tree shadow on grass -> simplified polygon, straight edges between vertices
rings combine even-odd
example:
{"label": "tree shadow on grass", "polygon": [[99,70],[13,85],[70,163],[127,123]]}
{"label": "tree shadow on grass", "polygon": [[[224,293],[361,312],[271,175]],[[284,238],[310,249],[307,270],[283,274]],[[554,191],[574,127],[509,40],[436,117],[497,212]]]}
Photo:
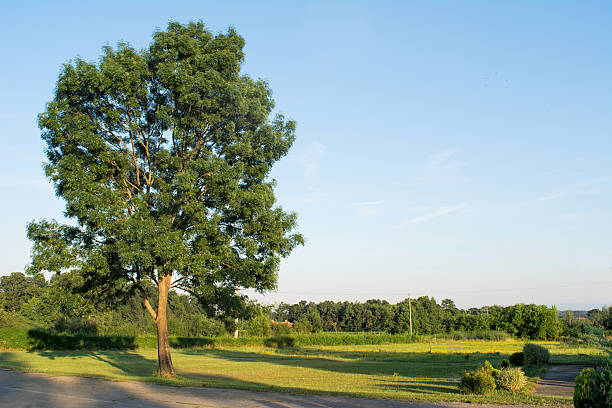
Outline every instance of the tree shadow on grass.
{"label": "tree shadow on grass", "polygon": [[232,349],[208,349],[204,350],[183,350],[182,354],[207,356],[224,360],[243,363],[253,362],[314,369],[351,374],[356,374],[390,376],[397,375],[409,377],[457,380],[465,371],[475,369],[486,360],[496,363],[502,358],[495,353],[483,354],[467,359],[462,356],[416,353],[393,353],[394,357],[378,359],[355,356],[349,356],[344,352],[333,353],[326,352],[323,356],[317,355],[304,356],[295,350],[272,354],[252,352]]}
{"label": "tree shadow on grass", "polygon": [[131,350],[136,348],[135,336],[105,336],[90,334],[75,334],[57,333],[43,329],[36,328],[29,330],[27,334],[30,350],[79,350],[83,349],[116,350]]}
{"label": "tree shadow on grass", "polygon": [[[190,387],[181,389],[160,387],[145,383],[132,387],[129,383],[105,381],[89,378],[53,376],[42,374],[30,374],[0,370],[0,406],[14,406],[14,401],[27,402],[32,406],[44,406],[50,408],[56,408],[68,406],[114,406],[118,403],[129,402],[129,406],[155,408],[164,408],[177,405],[175,403],[196,404],[198,396],[208,398],[212,392],[217,396],[212,399],[220,404],[234,406],[251,401],[255,406],[265,408],[285,408],[289,407],[302,408],[333,408],[341,406],[346,408],[379,407],[389,408],[389,401],[372,399],[367,400],[350,398],[340,400],[330,399],[324,396],[355,396],[356,392],[343,392],[323,391],[297,387],[287,387],[237,379],[230,376],[193,374],[188,377],[201,380],[201,385],[219,388],[230,388],[264,392],[277,392],[283,394],[249,394],[231,395],[224,391]],[[24,353],[2,352],[0,356],[1,365],[24,371],[36,370],[23,359]],[[411,407],[413,404],[395,401],[390,406],[397,407]],[[210,405],[210,399],[197,402],[207,406]],[[135,353],[126,353],[127,358],[133,358]],[[69,352],[83,355],[91,352]],[[171,402],[164,402],[170,396]],[[307,395],[307,397],[297,397],[297,395]],[[111,352],[104,352],[105,357]],[[160,399],[159,394],[165,396]]]}
{"label": "tree shadow on grass", "polygon": [[[85,350],[72,350],[68,351],[30,351],[28,352],[52,360],[59,358],[70,358],[74,360],[88,357],[108,365],[120,371],[120,373],[128,376],[143,377],[150,377],[155,374],[157,367],[157,361],[153,359],[149,359],[136,352],[120,350],[107,350],[103,351]],[[85,362],[82,367],[79,367],[78,375],[83,375],[100,376],[94,368],[90,371]]]}
{"label": "tree shadow on grass", "polygon": [[456,381],[450,380],[443,381],[434,379],[431,380],[425,379],[420,380],[416,379],[412,379],[408,380],[398,380],[382,381],[375,386],[384,390],[392,390],[410,393],[427,394],[433,395],[442,393],[459,394]]}

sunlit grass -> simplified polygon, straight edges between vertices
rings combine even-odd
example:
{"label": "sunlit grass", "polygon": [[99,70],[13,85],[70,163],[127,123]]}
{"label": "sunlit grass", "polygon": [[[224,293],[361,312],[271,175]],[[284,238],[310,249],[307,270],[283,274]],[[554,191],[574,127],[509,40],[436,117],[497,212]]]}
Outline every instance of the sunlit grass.
{"label": "sunlit grass", "polygon": [[[214,348],[194,350],[173,350],[173,359],[179,378],[171,380],[158,379],[152,376],[156,369],[156,352],[153,348],[134,351],[62,351],[40,352],[12,351],[0,352],[0,367],[57,374],[99,377],[116,380],[151,381],[173,385],[208,386],[313,394],[339,394],[378,398],[392,398],[412,400],[457,401],[544,405],[572,405],[568,398],[550,398],[534,396],[527,392],[521,393],[497,392],[488,396],[470,396],[458,394],[457,382],[465,370],[474,369],[485,360],[497,363],[523,347],[524,343],[516,341],[432,341],[431,352],[429,343],[350,346],[316,346],[279,350],[256,346]],[[542,343],[550,349],[554,362],[576,361],[586,363],[609,355],[609,351],[592,347],[569,347],[553,342]]]}

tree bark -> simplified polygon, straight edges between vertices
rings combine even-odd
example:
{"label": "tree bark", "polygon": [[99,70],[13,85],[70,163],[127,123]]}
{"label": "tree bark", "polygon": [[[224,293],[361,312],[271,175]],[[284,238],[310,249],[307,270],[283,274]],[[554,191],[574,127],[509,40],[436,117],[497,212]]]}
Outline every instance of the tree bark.
{"label": "tree bark", "polygon": [[171,279],[171,275],[167,275],[159,279],[159,297],[156,323],[157,327],[158,347],[158,376],[163,377],[174,377],[175,373],[172,362],[169,345],[167,323],[167,305],[168,295]]}

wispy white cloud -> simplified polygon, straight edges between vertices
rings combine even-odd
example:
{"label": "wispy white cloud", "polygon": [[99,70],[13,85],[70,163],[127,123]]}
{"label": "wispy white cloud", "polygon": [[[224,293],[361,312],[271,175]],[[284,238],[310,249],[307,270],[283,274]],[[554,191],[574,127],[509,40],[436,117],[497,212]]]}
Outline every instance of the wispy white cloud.
{"label": "wispy white cloud", "polygon": [[376,200],[378,201],[360,202],[352,203],[351,205],[355,207],[368,206],[373,206],[382,204],[386,201],[382,200]]}
{"label": "wispy white cloud", "polygon": [[442,166],[450,160],[458,153],[458,149],[448,149],[438,152],[430,157],[430,168],[435,172],[439,171]]}
{"label": "wispy white cloud", "polygon": [[422,215],[413,218],[402,222],[398,224],[393,228],[398,229],[403,229],[415,224],[419,224],[456,212],[464,208],[466,206],[465,203],[454,206],[445,206],[439,207],[432,211]]}
{"label": "wispy white cloud", "polygon": [[351,206],[356,209],[359,216],[373,216],[378,214],[380,205],[384,204],[385,200],[378,200],[376,201],[362,202],[352,203]]}
{"label": "wispy white cloud", "polygon": [[322,159],[325,153],[325,146],[318,142],[313,142],[306,150],[302,155],[300,159],[301,164],[303,169],[304,178],[307,182],[312,183],[316,180],[320,160]]}
{"label": "wispy white cloud", "polygon": [[541,196],[536,199],[539,201],[545,201],[554,200],[572,195],[581,194],[595,194],[612,189],[612,177],[604,177],[573,184],[565,187],[546,195]]}

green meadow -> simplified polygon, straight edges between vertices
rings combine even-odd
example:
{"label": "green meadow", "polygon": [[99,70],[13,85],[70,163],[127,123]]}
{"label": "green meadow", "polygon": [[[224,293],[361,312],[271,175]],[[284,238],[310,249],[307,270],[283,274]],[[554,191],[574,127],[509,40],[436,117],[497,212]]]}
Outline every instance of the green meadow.
{"label": "green meadow", "polygon": [[[8,350],[0,352],[0,366],[18,370],[65,375],[96,377],[119,381],[130,380],[144,381],[177,386],[199,386],[287,392],[301,394],[329,394],[391,399],[541,405],[571,405],[571,399],[565,398],[543,397],[532,395],[537,373],[530,373],[530,383],[526,391],[514,393],[498,391],[486,396],[464,395],[457,391],[458,381],[465,371],[474,369],[486,360],[496,364],[513,353],[522,349],[524,342],[511,340],[505,341],[432,341],[407,344],[312,346],[278,349],[261,346],[220,346],[192,349],[173,349],[173,359],[178,376],[174,379],[162,379],[153,376],[157,367],[156,350],[151,348],[139,348],[135,350],[112,350],[100,351],[90,350],[42,351]],[[567,346],[557,342],[539,342],[551,351],[553,364],[591,364],[610,356],[610,350],[600,347],[587,347]]]}

